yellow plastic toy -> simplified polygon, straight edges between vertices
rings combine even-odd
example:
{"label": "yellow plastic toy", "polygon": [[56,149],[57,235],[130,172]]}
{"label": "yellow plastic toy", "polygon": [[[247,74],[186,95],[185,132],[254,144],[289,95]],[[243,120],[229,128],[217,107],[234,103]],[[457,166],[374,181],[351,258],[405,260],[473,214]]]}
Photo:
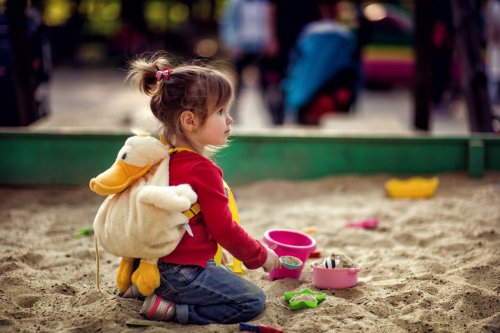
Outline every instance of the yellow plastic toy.
{"label": "yellow plastic toy", "polygon": [[393,178],[386,182],[385,186],[388,196],[394,198],[404,198],[415,199],[428,198],[433,197],[437,189],[439,182],[438,177],[427,178],[419,177],[412,177],[404,180]]}
{"label": "yellow plastic toy", "polygon": [[[240,222],[237,205],[233,194],[231,190],[224,180],[224,187],[227,192],[228,197],[229,201],[229,207],[234,221],[239,224]],[[241,261],[235,258],[234,257],[233,264],[226,265],[232,269],[234,273],[241,275],[245,273],[243,266]],[[220,265],[222,261],[222,247],[218,244],[218,250],[214,258],[216,265]]]}

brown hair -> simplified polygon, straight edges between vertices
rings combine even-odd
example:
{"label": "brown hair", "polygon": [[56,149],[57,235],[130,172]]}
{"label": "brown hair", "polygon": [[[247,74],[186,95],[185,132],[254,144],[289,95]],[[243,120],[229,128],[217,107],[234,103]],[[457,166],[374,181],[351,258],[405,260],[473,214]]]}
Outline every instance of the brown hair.
{"label": "brown hair", "polygon": [[[177,136],[184,134],[179,124],[180,115],[184,111],[191,111],[204,123],[210,111],[215,111],[223,107],[229,106],[233,99],[233,89],[229,79],[220,71],[206,64],[187,64],[171,67],[167,54],[160,52],[149,55],[141,55],[130,62],[127,79],[138,87],[141,92],[151,97],[150,106],[153,114],[164,125],[163,134],[170,144],[174,143]],[[168,78],[162,77],[158,80],[156,76],[157,71],[163,71],[167,66],[172,70]]]}

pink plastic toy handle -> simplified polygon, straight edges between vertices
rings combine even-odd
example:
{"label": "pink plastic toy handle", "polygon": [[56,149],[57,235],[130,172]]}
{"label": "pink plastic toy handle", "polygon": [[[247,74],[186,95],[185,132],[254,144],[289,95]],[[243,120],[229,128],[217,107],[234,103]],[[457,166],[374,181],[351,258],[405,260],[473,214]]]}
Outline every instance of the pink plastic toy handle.
{"label": "pink plastic toy handle", "polygon": [[346,227],[351,228],[355,228],[372,229],[377,227],[379,223],[379,220],[376,218],[373,218],[362,221],[356,222],[352,222],[345,224]]}
{"label": "pink plastic toy handle", "polygon": [[278,248],[278,245],[276,244],[268,244],[268,246],[267,244],[268,248],[274,251]]}

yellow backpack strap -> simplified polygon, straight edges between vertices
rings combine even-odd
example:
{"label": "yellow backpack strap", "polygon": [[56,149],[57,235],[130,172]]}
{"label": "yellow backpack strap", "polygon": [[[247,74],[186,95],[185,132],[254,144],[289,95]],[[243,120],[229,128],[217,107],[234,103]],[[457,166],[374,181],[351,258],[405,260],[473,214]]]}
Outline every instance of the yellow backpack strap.
{"label": "yellow backpack strap", "polygon": [[[234,196],[231,190],[225,181],[223,179],[223,185],[229,200],[228,204],[232,215],[232,219],[237,223],[240,224],[239,213],[238,215],[238,210]],[[234,257],[233,260],[233,271],[238,274],[242,274],[243,272],[242,262]],[[222,247],[218,244],[218,249],[216,254],[214,258],[216,265],[220,265],[222,261]]]}
{"label": "yellow backpack strap", "polygon": [[187,151],[194,152],[192,149],[185,147],[172,147],[168,149],[168,153],[171,155],[177,152],[183,151]]}
{"label": "yellow backpack strap", "polygon": [[[182,213],[188,218],[188,220],[200,213],[201,209],[200,205],[196,202],[188,209]],[[193,151],[192,149],[185,147],[172,147],[168,149],[168,153],[171,155],[177,152],[182,151]],[[162,134],[161,136],[160,134],[160,140],[164,143],[166,143],[166,141]]]}
{"label": "yellow backpack strap", "polygon": [[200,205],[196,202],[188,209],[182,213],[188,218],[188,220],[195,216],[199,213],[200,213],[201,209]]}

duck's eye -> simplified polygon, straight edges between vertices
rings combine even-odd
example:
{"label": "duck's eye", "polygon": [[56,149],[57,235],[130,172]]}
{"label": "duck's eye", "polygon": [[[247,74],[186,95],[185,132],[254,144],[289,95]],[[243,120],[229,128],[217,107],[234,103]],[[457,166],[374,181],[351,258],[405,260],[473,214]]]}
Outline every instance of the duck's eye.
{"label": "duck's eye", "polygon": [[125,160],[127,156],[127,155],[126,151],[125,154],[124,152],[121,158],[123,160]]}

